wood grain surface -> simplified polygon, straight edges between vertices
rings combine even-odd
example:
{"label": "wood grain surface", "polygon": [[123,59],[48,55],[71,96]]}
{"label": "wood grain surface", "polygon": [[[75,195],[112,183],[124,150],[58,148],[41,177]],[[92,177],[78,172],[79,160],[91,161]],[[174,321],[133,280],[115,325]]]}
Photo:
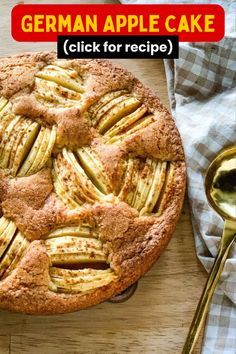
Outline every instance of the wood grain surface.
{"label": "wood grain surface", "polygon": [[[180,353],[198,300],[206,278],[205,272],[196,258],[188,205],[186,201],[175,233],[165,252],[151,270],[139,281],[139,285],[135,294],[128,302],[121,304],[104,303],[92,308],[76,313],[57,316],[36,317],[0,311],[0,354],[56,354],[131,353],[136,354],[141,353],[176,354]],[[152,88],[168,107],[168,97],[166,87],[166,80],[162,61],[149,59],[145,60],[115,60],[120,64],[130,70],[145,84]],[[46,43],[18,43],[11,38],[10,29],[10,14],[12,7],[18,2],[13,0],[0,0],[0,52],[2,57],[20,52],[54,49],[56,44]],[[63,3],[63,1],[40,1],[40,3]],[[79,3],[79,1],[70,0],[69,3]],[[36,3],[36,1],[25,1],[25,3]]]}

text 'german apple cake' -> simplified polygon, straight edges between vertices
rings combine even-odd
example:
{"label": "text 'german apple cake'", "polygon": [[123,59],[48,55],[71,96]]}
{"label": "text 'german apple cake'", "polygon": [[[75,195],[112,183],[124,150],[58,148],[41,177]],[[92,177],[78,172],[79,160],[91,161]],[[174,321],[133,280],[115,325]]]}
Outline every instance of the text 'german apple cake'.
{"label": "text 'german apple cake'", "polygon": [[38,314],[62,313],[76,310],[99,303],[123,291],[149,269],[167,244],[174,230],[182,204],[185,186],[185,169],[184,156],[180,138],[171,116],[155,95],[128,72],[104,60],[57,60],[54,52],[40,52],[0,59],[0,181],[1,216],[0,221],[0,307],[15,311]]}

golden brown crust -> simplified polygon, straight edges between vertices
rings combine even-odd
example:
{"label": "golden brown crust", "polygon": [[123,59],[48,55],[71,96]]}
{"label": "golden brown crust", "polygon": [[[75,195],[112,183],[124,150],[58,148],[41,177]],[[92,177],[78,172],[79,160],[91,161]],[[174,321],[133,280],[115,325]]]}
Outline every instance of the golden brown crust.
{"label": "golden brown crust", "polygon": [[34,74],[49,62],[53,61],[55,57],[55,53],[51,52],[42,52],[40,53],[34,53],[33,55],[30,53],[26,53],[18,55],[8,58],[2,58],[0,64],[0,89],[1,95],[7,98],[11,98],[25,92],[30,93],[34,83]]}
{"label": "golden brown crust", "polygon": [[[81,309],[103,301],[120,292],[135,281],[150,268],[166,246],[174,230],[182,205],[185,188],[185,167],[183,150],[179,134],[169,113],[159,100],[149,89],[145,87],[127,71],[104,60],[83,60],[61,61],[60,66],[74,68],[82,78],[85,93],[76,106],[67,108],[49,107],[35,99],[33,94],[35,74],[45,66],[56,61],[55,53],[29,53],[0,60],[0,95],[8,99],[13,105],[13,111],[47,127],[57,125],[57,135],[56,146],[53,151],[54,156],[64,146],[73,150],[86,145],[91,145],[103,165],[115,195],[118,193],[124,177],[124,163],[129,155],[144,158],[148,157],[172,163],[174,176],[162,202],[162,213],[158,215],[139,215],[138,211],[121,201],[114,203],[114,196],[77,210],[68,210],[53,191],[53,178],[50,165],[38,172],[26,177],[13,177],[8,170],[0,170],[0,193],[1,207],[5,217],[14,221],[17,227],[31,243],[16,269],[6,278],[0,282],[0,296],[1,308],[22,312],[37,314],[62,313]],[[49,272],[50,260],[43,240],[50,230],[67,225],[88,222],[99,230],[99,238],[108,254],[110,266],[119,277],[109,284],[83,294],[60,294],[49,290]],[[109,91],[126,90],[146,105],[155,118],[153,123],[124,139],[118,144],[106,144],[104,136],[100,134],[92,127],[88,112],[89,107]]]}

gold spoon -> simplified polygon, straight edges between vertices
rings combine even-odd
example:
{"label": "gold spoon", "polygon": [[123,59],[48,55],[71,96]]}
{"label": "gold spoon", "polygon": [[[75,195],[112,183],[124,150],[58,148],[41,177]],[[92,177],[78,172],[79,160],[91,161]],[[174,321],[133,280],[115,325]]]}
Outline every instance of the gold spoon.
{"label": "gold spoon", "polygon": [[223,233],[220,243],[219,250],[200,299],[185,343],[182,354],[192,353],[205,320],[210,302],[219,279],[229,252],[231,246],[235,240],[236,232],[236,146],[223,150],[213,161],[210,165],[207,171],[205,181],[205,190],[210,205],[225,221]]}

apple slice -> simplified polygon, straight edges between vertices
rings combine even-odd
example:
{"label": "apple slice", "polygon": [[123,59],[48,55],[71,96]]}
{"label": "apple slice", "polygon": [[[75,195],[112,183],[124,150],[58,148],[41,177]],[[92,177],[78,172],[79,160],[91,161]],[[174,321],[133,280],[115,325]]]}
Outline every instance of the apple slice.
{"label": "apple slice", "polygon": [[[19,178],[20,177],[25,176],[32,174],[37,168],[38,161],[40,160],[41,154],[43,152],[45,153],[48,143],[48,134],[50,130],[49,129],[42,126],[41,126],[40,130],[34,143],[27,157],[23,163],[18,173]],[[41,152],[39,155],[39,151]]]}
{"label": "apple slice", "polygon": [[56,140],[57,129],[56,126],[53,126],[51,130],[50,129],[48,144],[45,152],[43,156],[42,154],[42,158],[37,167],[38,171],[39,170],[44,167],[47,162],[51,156]]}
{"label": "apple slice", "polygon": [[0,261],[0,277],[4,277],[5,278],[9,273],[8,269],[10,266],[10,270],[12,270],[19,261],[23,254],[29,243],[22,235],[19,231],[16,235],[8,248]]}
{"label": "apple slice", "polygon": [[11,169],[16,152],[18,147],[27,128],[31,122],[29,120],[25,119],[20,119],[18,123],[16,124],[6,145],[5,148],[4,158],[8,159],[8,163],[7,163],[6,167]]}
{"label": "apple slice", "polygon": [[16,116],[9,124],[6,129],[3,136],[0,147],[0,155],[1,161],[0,166],[3,168],[7,168],[8,166],[11,151],[14,144],[15,138],[17,135],[16,128],[18,124],[20,121],[20,117],[18,116]]}
{"label": "apple slice", "polygon": [[176,168],[174,163],[168,163],[167,167],[166,168],[165,179],[159,198],[158,202],[155,206],[154,208],[154,212],[158,214],[156,215],[161,215],[163,212],[166,206],[166,204],[170,195],[170,191],[172,190],[173,182],[175,174],[175,170]]}
{"label": "apple slice", "polygon": [[60,65],[60,62],[55,62],[51,65],[51,69],[53,70],[57,70],[59,72],[63,73],[69,77],[70,78],[82,84],[83,80],[82,81],[82,77],[74,68],[70,67],[62,67],[64,66]]}
{"label": "apple slice", "polygon": [[110,144],[117,142],[119,142],[130,136],[140,130],[155,122],[155,119],[153,115],[149,115],[140,119],[133,124],[129,126],[127,130],[118,135],[112,137],[105,143]]}
{"label": "apple slice", "polygon": [[98,131],[102,134],[104,133],[115,124],[122,118],[135,110],[140,106],[141,106],[141,102],[134,97],[127,97],[127,98],[123,100],[118,103],[105,114],[103,116],[99,121],[98,125],[97,126]]}
{"label": "apple slice", "polygon": [[71,177],[73,178],[74,176],[74,182],[80,190],[80,192],[88,202],[94,202],[94,201],[103,199],[104,195],[105,194],[101,193],[99,189],[94,185],[76,159],[74,153],[64,148],[62,152],[64,158],[68,164],[75,174]]}
{"label": "apple slice", "polygon": [[[73,201],[73,204],[78,206],[82,205],[85,201],[81,195],[79,194],[79,190],[76,185],[71,178],[71,173],[73,173],[65,164],[62,157],[58,155],[53,164],[55,172],[57,176],[57,180],[61,186],[62,190],[61,197],[66,201],[69,197],[69,200]],[[64,193],[64,197],[63,196]]]}
{"label": "apple slice", "polygon": [[[92,203],[97,200],[99,200],[102,195],[92,183],[79,165],[75,158],[73,153],[64,149],[63,150],[62,154],[57,155],[55,167],[56,172],[60,179],[64,189],[66,190],[70,197],[80,205],[82,205],[87,202]],[[83,173],[77,169],[80,168]]]}
{"label": "apple slice", "polygon": [[129,158],[127,164],[127,166],[123,180],[123,184],[119,193],[118,198],[118,199],[127,203],[128,203],[130,206],[132,201],[137,182],[137,174],[138,160],[134,158],[130,157]]}
{"label": "apple slice", "polygon": [[42,102],[47,102],[49,106],[52,106],[56,104],[62,105],[64,107],[70,107],[78,103],[78,99],[79,101],[81,97],[81,94],[73,90],[71,90],[60,85],[52,81],[48,81],[43,79],[37,78],[35,80],[35,89],[34,93],[37,99],[44,101]]}
{"label": "apple slice", "polygon": [[107,257],[102,248],[102,243],[100,240],[92,238],[77,237],[71,236],[66,236],[62,237],[59,237],[47,239],[45,242],[46,249],[49,256],[53,265],[66,265],[82,263],[87,262],[98,262],[102,261],[105,262]]}
{"label": "apple slice", "polygon": [[49,238],[59,237],[68,236],[73,236],[88,237],[88,238],[97,236],[96,235],[96,233],[94,229],[90,226],[87,224],[81,224],[83,225],[75,226],[69,226],[57,229],[49,233],[50,234],[46,237]]}
{"label": "apple slice", "polygon": [[10,220],[6,219],[3,215],[0,219],[0,235],[2,234],[10,222]]}
{"label": "apple slice", "polygon": [[119,103],[124,101],[128,98],[131,97],[126,93],[122,95],[119,95],[115,98],[106,103],[99,108],[93,116],[93,125],[96,126],[107,112],[109,112],[109,110],[113,108]]}
{"label": "apple slice", "polygon": [[147,158],[146,163],[143,169],[139,171],[139,175],[138,182],[136,188],[136,189],[132,202],[132,206],[139,211],[144,207],[146,199],[147,199],[154,175],[155,162],[151,159]]}
{"label": "apple slice", "polygon": [[96,280],[98,280],[105,277],[109,277],[115,273],[109,268],[107,269],[99,269],[87,268],[75,270],[69,269],[59,268],[55,267],[51,267],[50,270],[50,274],[51,276],[62,280],[65,276],[68,280],[68,283],[73,284],[75,284],[83,280],[84,282],[88,282]]}
{"label": "apple slice", "polygon": [[73,209],[79,208],[80,205],[73,200],[73,198],[72,198],[64,187],[63,182],[61,181],[59,176],[57,175],[55,166],[56,162],[54,160],[54,169],[52,172],[53,176],[55,193],[57,194],[65,205],[67,207]]}
{"label": "apple slice", "polygon": [[1,135],[3,135],[6,129],[12,120],[16,117],[14,113],[12,111],[12,104],[9,102],[1,109],[0,114],[0,127]]}
{"label": "apple slice", "polygon": [[8,168],[12,169],[14,159],[18,148],[20,145],[23,137],[25,133],[31,124],[32,123],[30,120],[26,119],[21,119],[14,129],[14,133],[11,134],[13,135],[14,134],[14,141],[12,145],[12,149],[11,150],[9,159]]}
{"label": "apple slice", "polygon": [[99,101],[94,104],[89,108],[89,112],[91,116],[91,119],[94,119],[96,116],[98,112],[103,106],[107,104],[111,101],[120,96],[128,93],[128,92],[124,90],[121,90],[117,91],[113,91],[106,94],[99,99]]}
{"label": "apple slice", "polygon": [[95,238],[91,238],[76,236],[63,236],[61,237],[56,237],[48,239],[45,240],[45,244],[48,249],[52,252],[57,251],[61,252],[61,249],[67,250],[68,253],[74,253],[75,250],[77,250],[81,253],[85,252],[86,254],[88,250],[88,249],[97,250],[102,250],[103,245],[101,241]]}
{"label": "apple slice", "polygon": [[73,90],[79,93],[83,93],[85,91],[84,90],[81,84],[81,80],[77,72],[74,70],[63,69],[63,68],[53,65],[48,65],[35,75],[38,78],[54,82],[59,85],[68,89]]}
{"label": "apple slice", "polygon": [[12,105],[8,100],[6,103],[3,101],[2,102],[0,113],[0,120],[2,120],[2,119],[5,115],[11,111]]}
{"label": "apple slice", "polygon": [[104,286],[117,279],[117,277],[111,269],[100,270],[98,269],[83,269],[75,270],[63,269],[52,267],[50,269],[50,275],[52,283],[52,291],[55,291],[69,293],[75,293],[84,292]]}
{"label": "apple slice", "polygon": [[0,229],[0,257],[2,257],[2,256],[6,250],[13,238],[16,231],[16,226],[12,221],[8,220],[4,217],[3,216],[0,220],[1,220]]}
{"label": "apple slice", "polygon": [[40,126],[37,122],[31,122],[25,132],[14,156],[11,168],[11,173],[15,176],[29,152],[32,147],[34,142],[36,139],[39,132]]}
{"label": "apple slice", "polygon": [[49,143],[51,133],[50,129],[46,128],[45,128],[43,136],[43,138],[40,145],[38,145],[38,149],[34,159],[27,173],[30,174],[32,174],[36,172],[41,168],[39,167],[43,158],[46,153]]}
{"label": "apple slice", "polygon": [[166,174],[167,162],[158,162],[156,166],[156,167],[151,187],[143,209],[141,210],[140,214],[150,213],[152,212],[157,202],[164,184],[165,182]]}
{"label": "apple slice", "polygon": [[[15,237],[15,240],[12,242],[15,242],[15,256],[14,258],[6,269],[3,275],[3,278],[5,278],[14,270],[25,253],[25,252],[29,245],[29,241],[23,237],[21,233],[19,231]],[[10,249],[9,250],[10,252]]]}
{"label": "apple slice", "polygon": [[141,118],[143,117],[143,116],[147,111],[147,107],[144,105],[143,105],[130,114],[124,117],[119,121],[110,129],[105,133],[106,136],[111,137],[112,137],[118,134],[122,131],[124,130]]}
{"label": "apple slice", "polygon": [[62,183],[63,183],[64,187],[71,196],[78,204],[83,205],[86,201],[86,197],[82,191],[81,192],[80,184],[76,177],[73,166],[67,163],[67,162],[63,157],[61,154],[57,156],[57,161],[58,169]]}
{"label": "apple slice", "polygon": [[110,182],[107,176],[104,168],[98,157],[94,151],[91,148],[87,147],[83,147],[85,148],[80,148],[76,150],[77,155],[84,170],[89,177],[95,185],[101,192],[105,194],[109,194],[112,190]]}
{"label": "apple slice", "polygon": [[1,112],[6,105],[7,105],[8,101],[6,98],[2,97],[0,97],[0,110]]}

